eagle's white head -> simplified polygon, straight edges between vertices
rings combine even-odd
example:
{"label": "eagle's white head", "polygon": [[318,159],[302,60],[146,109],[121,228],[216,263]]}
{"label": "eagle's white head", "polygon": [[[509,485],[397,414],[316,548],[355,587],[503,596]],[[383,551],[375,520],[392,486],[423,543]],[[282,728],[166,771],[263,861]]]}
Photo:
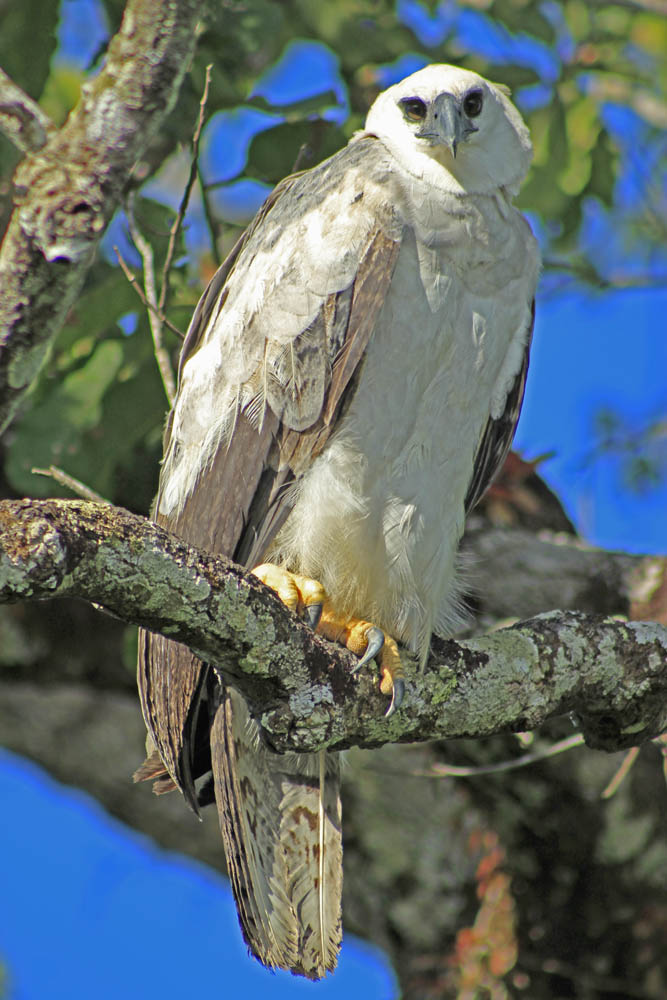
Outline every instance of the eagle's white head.
{"label": "eagle's white head", "polygon": [[532,147],[527,127],[502,86],[491,83],[475,73],[452,65],[433,64],[413,74],[380,94],[368,113],[364,132],[377,136],[389,149],[402,166],[415,176],[452,193],[491,193],[501,188],[515,194],[528,170],[532,155]]}

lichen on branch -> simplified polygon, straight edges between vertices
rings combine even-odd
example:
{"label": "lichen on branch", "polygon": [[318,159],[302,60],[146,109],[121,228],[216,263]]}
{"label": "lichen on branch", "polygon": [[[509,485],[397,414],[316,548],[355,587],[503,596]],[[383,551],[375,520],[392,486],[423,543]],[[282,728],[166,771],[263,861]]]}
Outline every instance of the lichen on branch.
{"label": "lichen on branch", "polygon": [[0,502],[0,602],[71,596],[101,605],[117,617],[184,642],[244,694],[272,745],[279,750],[311,751],[320,747],[375,746],[383,743],[489,735],[495,732],[532,729],[554,715],[575,714],[590,745],[611,751],[655,738],[667,724],[667,629],[663,625],[556,610],[486,635],[460,641],[435,639],[425,671],[408,670],[408,690],[402,710],[390,719],[383,718],[384,703],[373,668],[353,676],[354,658],[347,651],[312,634],[264,585],[227,559],[198,551],[148,520],[111,505],[74,500]]}

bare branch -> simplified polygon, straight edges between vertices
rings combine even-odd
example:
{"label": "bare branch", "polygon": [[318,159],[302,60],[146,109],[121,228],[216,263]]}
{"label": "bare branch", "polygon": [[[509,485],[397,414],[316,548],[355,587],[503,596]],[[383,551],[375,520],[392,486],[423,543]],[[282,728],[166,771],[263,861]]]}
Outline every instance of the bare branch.
{"label": "bare branch", "polygon": [[502,761],[487,765],[475,766],[460,766],[436,762],[432,764],[428,770],[417,770],[412,773],[416,776],[437,778],[456,777],[473,777],[483,775],[501,773],[516,770],[558,755],[566,751],[580,747],[585,743],[582,734],[576,734],[548,746],[522,755],[517,758]]}
{"label": "bare branch", "polygon": [[100,503],[110,503],[104,497],[82,482],[54,465],[51,465],[47,468],[40,468],[34,467],[30,470],[34,474],[52,478],[61,485],[68,489],[73,493],[83,499]]}
{"label": "bare branch", "polygon": [[408,671],[408,693],[402,711],[387,721],[383,715],[385,704],[372,671],[351,675],[352,655],[314,635],[282,606],[275,595],[228,560],[203,554],[148,521],[117,508],[78,501],[7,501],[0,503],[0,602],[72,595],[101,605],[119,617],[182,641],[210,663],[244,694],[276,750],[311,751],[320,747],[375,746],[382,743],[486,735],[499,731],[532,729],[556,714],[575,713],[589,745],[610,750],[638,744],[661,734],[667,722],[667,628],[658,624],[633,622],[576,613],[551,612],[492,634],[460,642],[436,640],[426,670],[420,675]]}
{"label": "bare branch", "polygon": [[0,68],[0,128],[11,142],[25,153],[35,152],[44,146],[55,127],[51,120],[38,104],[17,85],[11,79],[4,71]]}
{"label": "bare branch", "polygon": [[118,247],[114,245],[113,249],[116,255],[119,264],[124,275],[137,294],[147,311],[152,311],[156,312],[161,323],[162,323],[182,340],[184,340],[184,333],[168,320],[164,314],[158,312],[148,301],[142,289],[136,276],[132,271],[122,256]]}
{"label": "bare branch", "polygon": [[84,85],[80,102],[61,130],[52,134],[39,152],[23,159],[15,176],[16,203],[0,254],[0,282],[4,291],[0,303],[0,429],[7,425],[39,370],[51,342],[78,295],[96,246],[123,195],[134,164],[174,103],[194,49],[197,17],[204,5],[198,0],[130,0],[119,32],[111,42],[103,71]]}
{"label": "bare branch", "polygon": [[148,312],[149,323],[153,341],[154,353],[169,406],[172,406],[176,393],[176,384],[168,352],[164,347],[162,336],[163,323],[160,318],[161,309],[158,305],[154,267],[154,259],[152,247],[139,230],[136,223],[131,201],[127,213],[128,222],[133,241],[142,258],[143,264],[144,286],[145,297],[149,307]]}
{"label": "bare branch", "polygon": [[193,137],[190,171],[177,214],[170,230],[168,247],[162,273],[162,280],[159,300],[157,304],[159,313],[163,313],[165,308],[169,289],[169,276],[174,254],[177,236],[182,224],[189,201],[193,185],[198,175],[198,167],[199,145],[210,84],[212,65],[208,64],[206,68],[204,90],[200,101],[198,118]]}
{"label": "bare branch", "polygon": [[632,747],[626,754],[621,765],[611,780],[600,795],[604,799],[608,799],[614,795],[629,772],[636,760],[639,754],[639,747]]}

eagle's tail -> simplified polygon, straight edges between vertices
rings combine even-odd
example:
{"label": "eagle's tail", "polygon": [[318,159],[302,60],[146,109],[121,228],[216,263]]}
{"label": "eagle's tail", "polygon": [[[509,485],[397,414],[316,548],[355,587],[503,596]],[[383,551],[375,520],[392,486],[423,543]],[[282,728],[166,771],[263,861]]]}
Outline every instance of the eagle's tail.
{"label": "eagle's tail", "polygon": [[341,938],[342,850],[339,763],[336,754],[277,755],[263,745],[242,699],[226,689],[215,715],[211,733],[211,753],[216,795],[228,865],[242,929],[249,948],[265,964],[316,979],[335,968]]}

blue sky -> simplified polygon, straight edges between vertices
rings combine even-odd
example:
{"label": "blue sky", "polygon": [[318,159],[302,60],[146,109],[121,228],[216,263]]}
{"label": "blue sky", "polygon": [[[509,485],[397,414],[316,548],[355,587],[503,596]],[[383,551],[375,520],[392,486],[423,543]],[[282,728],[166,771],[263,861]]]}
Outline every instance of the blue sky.
{"label": "blue sky", "polygon": [[590,461],[596,415],[602,407],[615,410],[628,428],[638,430],[665,416],[667,408],[667,342],[664,318],[667,314],[667,288],[600,291],[576,287],[551,298],[537,310],[535,336],[525,400],[515,440],[515,448],[529,457],[556,452],[539,470],[558,493],[583,536],[601,547],[637,552],[667,552],[667,481],[639,496],[626,488],[620,459],[611,456]]}
{"label": "blue sky", "polygon": [[[38,768],[9,754],[0,753],[0,789],[6,817],[0,827],[0,961],[7,964],[10,1000],[103,1000],[113,997],[171,1000],[186,995],[306,996],[395,998],[395,983],[381,956],[347,936],[337,974],[318,987],[286,975],[272,976],[246,957],[227,883],[214,872],[163,851],[107,816],[98,805],[79,792],[59,786]],[[526,457],[555,452],[541,471],[558,492],[586,539],[606,547],[655,552],[667,550],[667,483],[636,496],[624,486],[622,465],[616,457],[590,462],[596,414],[601,406],[615,409],[629,428],[638,430],[665,415],[667,401],[666,288],[598,292],[570,283],[546,283],[539,300],[531,371],[516,444]],[[216,116],[208,125],[202,149],[202,168],[208,178],[227,182],[216,196],[216,207],[230,218],[246,219],[266,195],[266,187],[242,177],[247,147],[254,133],[278,120],[289,102],[314,90],[308,82],[316,77],[337,97],[328,115],[338,122],[347,114],[347,95],[334,58],[322,44],[297,41],[255,89],[274,103],[273,112],[243,109]],[[500,59],[516,59],[538,69],[543,82],[517,94],[517,102],[526,110],[549,99],[558,64],[571,43],[563,26],[555,52],[527,37],[510,37],[480,12],[443,2],[431,13],[414,0],[399,0],[397,11],[425,44],[436,45],[452,35],[464,46]],[[59,59],[84,65],[107,37],[103,14],[94,0],[64,0]],[[619,263],[644,269],[648,264],[618,245],[616,218],[595,204],[590,206],[585,237],[611,275]],[[631,210],[636,189],[632,151],[641,146],[641,123],[623,109],[609,107],[606,113],[621,142],[625,168],[618,210]],[[423,65],[423,55],[407,53],[379,74],[383,87]],[[293,90],[294,74],[285,70],[296,61],[304,71],[301,92]],[[165,945],[177,953],[177,961],[162,961]],[[558,5],[546,3],[545,10],[558,20]],[[225,150],[226,173],[218,167],[221,148]],[[195,213],[189,239],[199,239]]]}
{"label": "blue sky", "polygon": [[4,805],[0,847],[0,962],[6,963],[10,1000],[145,1000],[211,996],[269,996],[274,1000],[297,998],[371,997],[375,1000],[390,1000],[397,995],[393,974],[379,952],[347,935],[336,975],[317,985],[282,972],[273,974],[248,957],[237,923],[235,908],[226,880],[210,869],[184,857],[158,849],[151,841],[109,817],[96,802],[77,790],[62,787],[34,765],[0,749],[0,800]]}

